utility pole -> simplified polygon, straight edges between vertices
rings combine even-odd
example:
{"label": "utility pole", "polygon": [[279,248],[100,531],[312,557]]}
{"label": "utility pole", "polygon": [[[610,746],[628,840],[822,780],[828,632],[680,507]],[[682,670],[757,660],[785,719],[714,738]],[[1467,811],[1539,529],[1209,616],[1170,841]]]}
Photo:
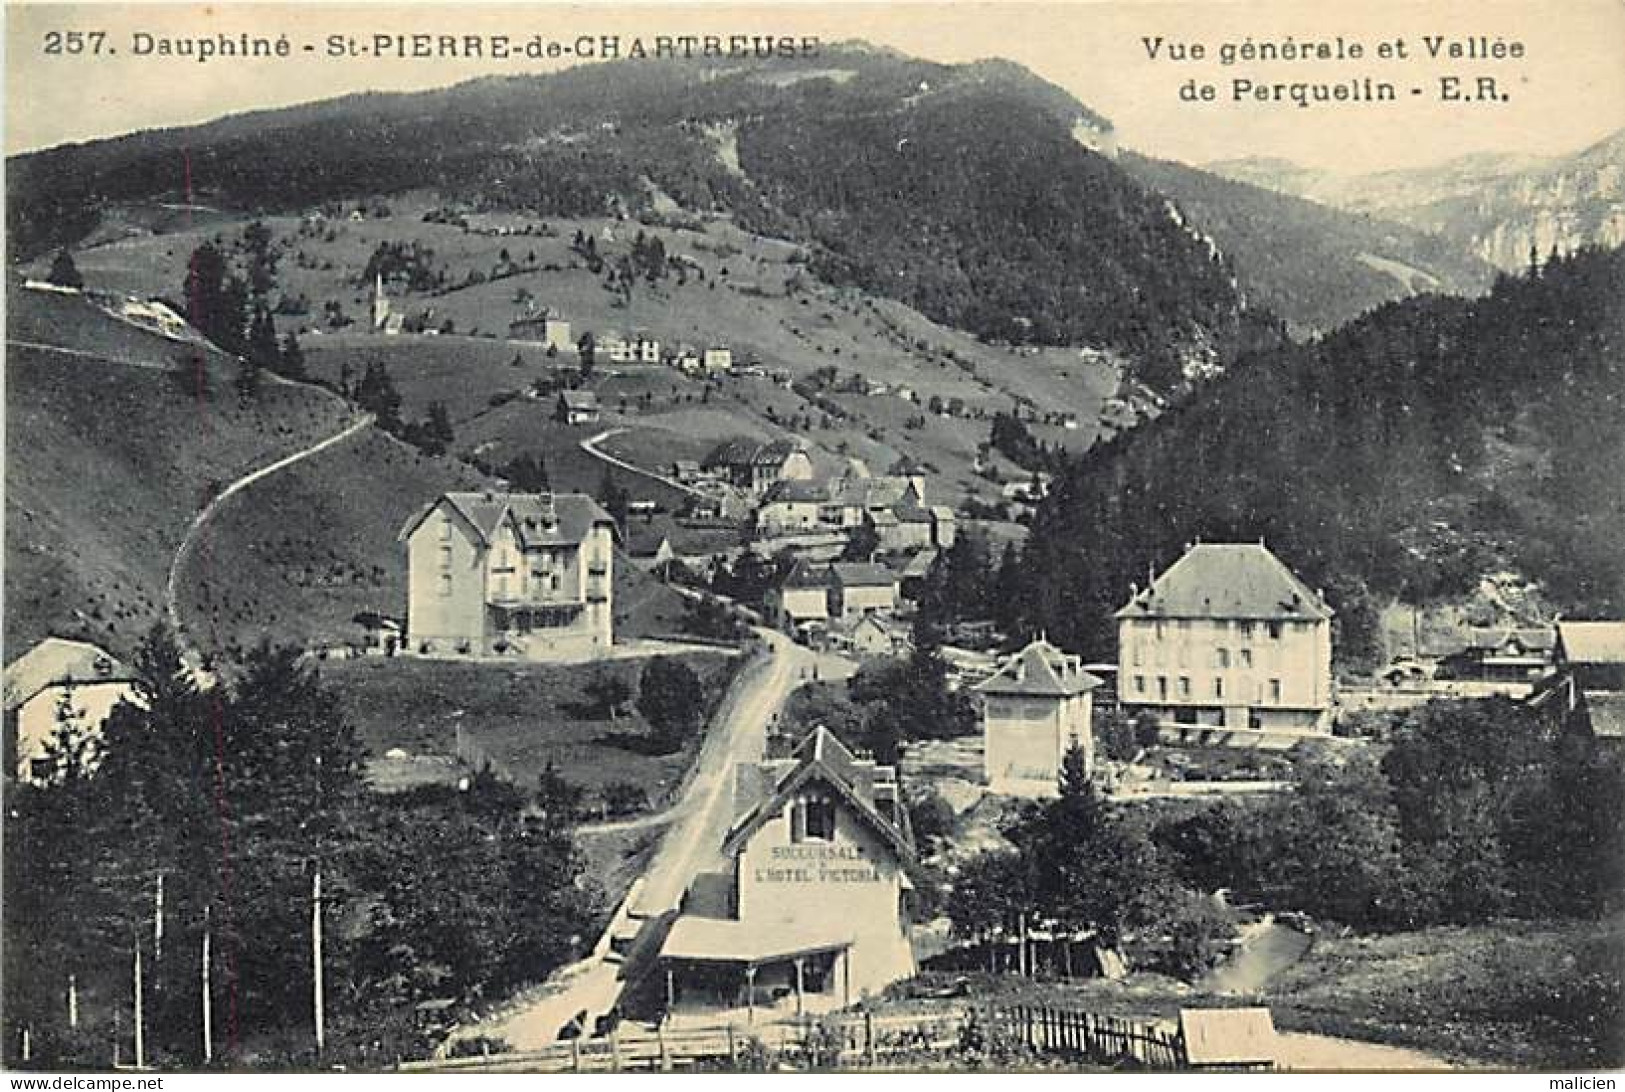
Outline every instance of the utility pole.
{"label": "utility pole", "polygon": [[67,1003],[68,1022],[70,1030],[77,1030],[79,1025],[78,1002],[76,975],[71,974],[68,976]]}
{"label": "utility pole", "polygon": [[134,1003],[134,1033],[135,1067],[139,1070],[144,1068],[145,1057],[144,1052],[143,976],[142,954],[138,942],[135,948],[133,973]]}
{"label": "utility pole", "polygon": [[313,873],[312,886],[312,942],[314,1023],[316,1051],[318,1060],[323,1052],[325,1039],[324,1016],[322,941],[321,873],[319,864]]}
{"label": "utility pole", "polygon": [[163,912],[164,902],[164,877],[161,872],[156,876],[154,910],[154,962],[161,965],[162,959],[164,928]]}
{"label": "utility pole", "polygon": [[213,1056],[212,1035],[211,938],[210,907],[205,906],[204,925],[201,943],[201,984],[202,988],[201,1017],[203,1061],[205,1065],[211,1064]]}

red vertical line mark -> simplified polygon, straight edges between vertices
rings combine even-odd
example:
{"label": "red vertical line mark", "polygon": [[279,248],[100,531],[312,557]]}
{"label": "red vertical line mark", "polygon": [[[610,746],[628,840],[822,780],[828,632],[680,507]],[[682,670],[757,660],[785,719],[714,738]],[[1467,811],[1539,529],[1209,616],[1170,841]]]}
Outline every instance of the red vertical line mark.
{"label": "red vertical line mark", "polygon": [[[217,692],[211,695],[210,716],[215,752],[214,803],[220,836],[220,863],[219,884],[227,943],[223,945],[226,969],[228,1007],[226,1026],[228,1051],[235,1055],[240,1041],[239,997],[240,983],[233,909],[233,873],[231,852],[228,799],[225,772],[225,705]],[[207,392],[207,352],[199,350],[194,353],[194,393],[201,429],[207,431],[209,423]],[[187,227],[192,228],[192,208],[195,203],[190,149],[182,148],[183,174]],[[212,558],[206,529],[200,528],[198,546],[199,564],[207,581]],[[201,323],[202,297],[194,280],[188,306],[191,318]],[[208,504],[213,498],[205,496],[202,503]]]}

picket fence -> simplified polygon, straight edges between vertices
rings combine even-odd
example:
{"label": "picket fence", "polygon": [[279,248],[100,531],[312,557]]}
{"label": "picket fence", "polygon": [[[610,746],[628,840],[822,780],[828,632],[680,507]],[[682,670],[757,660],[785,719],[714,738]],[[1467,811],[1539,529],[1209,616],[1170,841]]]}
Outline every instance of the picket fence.
{"label": "picket fence", "polygon": [[1185,1067],[1185,1053],[1179,1035],[1145,1022],[1051,1006],[965,1007],[930,1012],[887,1015],[848,1014],[766,1024],[648,1030],[632,1024],[603,1037],[563,1041],[539,1050],[445,1058],[403,1064],[402,1070],[444,1072],[593,1072],[747,1068],[767,1060],[793,1067],[854,1069],[924,1067],[964,1046],[968,1024],[974,1019],[983,1037],[1018,1049],[1010,1064],[1019,1068],[1019,1052],[1104,1065],[1129,1065],[1150,1070],[1178,1070]]}

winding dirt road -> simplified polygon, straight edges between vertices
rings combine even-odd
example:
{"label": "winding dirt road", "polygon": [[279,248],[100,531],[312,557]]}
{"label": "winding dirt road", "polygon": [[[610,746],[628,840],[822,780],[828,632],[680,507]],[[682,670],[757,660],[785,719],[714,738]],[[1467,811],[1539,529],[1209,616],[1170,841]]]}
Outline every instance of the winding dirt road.
{"label": "winding dirt road", "polygon": [[167,618],[186,663],[195,672],[202,673],[204,660],[201,651],[189,641],[179,612],[178,591],[182,572],[191,555],[195,553],[207,525],[226,501],[254,484],[356,436],[373,424],[373,414],[361,415],[337,433],[248,473],[230,483],[210,500],[193,518],[171,561],[165,588],[165,606]]}

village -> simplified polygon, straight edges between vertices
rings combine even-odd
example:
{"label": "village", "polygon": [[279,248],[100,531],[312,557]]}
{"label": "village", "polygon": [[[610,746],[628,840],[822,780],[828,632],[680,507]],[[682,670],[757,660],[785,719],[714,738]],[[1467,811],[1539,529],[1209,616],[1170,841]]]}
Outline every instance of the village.
{"label": "village", "polygon": [[[472,185],[304,191],[278,206],[121,198],[86,237],[38,249],[7,272],[9,449],[5,730],[9,906],[19,914],[0,1060],[22,1068],[463,1072],[978,1070],[1222,1072],[1593,1067],[1616,1057],[1596,1014],[1614,1004],[1622,876],[1617,791],[1625,772],[1625,624],[1590,524],[1555,532],[1589,472],[1550,471],[1536,441],[1563,430],[1491,390],[1458,433],[1448,385],[1469,374],[1524,375],[1463,333],[1607,280],[1602,257],[1556,253],[1460,309],[1416,288],[1332,332],[1248,310],[1247,289],[1187,208],[1138,187],[1106,200],[1161,268],[1142,281],[1091,265],[1110,236],[1045,240],[1024,259],[968,249],[945,274],[899,243],[881,259],[769,193],[745,122],[686,116],[652,127],[565,111],[527,146],[559,157]],[[1117,152],[1081,117],[1056,138],[1084,193],[1108,192]],[[1592,331],[1527,353],[1582,373],[1614,343]],[[1082,250],[1095,279],[1057,308],[1024,278],[1064,277]],[[899,79],[905,116],[932,99],[933,77]],[[627,147],[661,164],[616,191]],[[1333,492],[1342,460],[1380,485]],[[799,102],[801,79],[750,94]],[[1107,315],[1087,337],[1066,323],[1084,310]],[[975,69],[975,94],[1011,75]]]}

